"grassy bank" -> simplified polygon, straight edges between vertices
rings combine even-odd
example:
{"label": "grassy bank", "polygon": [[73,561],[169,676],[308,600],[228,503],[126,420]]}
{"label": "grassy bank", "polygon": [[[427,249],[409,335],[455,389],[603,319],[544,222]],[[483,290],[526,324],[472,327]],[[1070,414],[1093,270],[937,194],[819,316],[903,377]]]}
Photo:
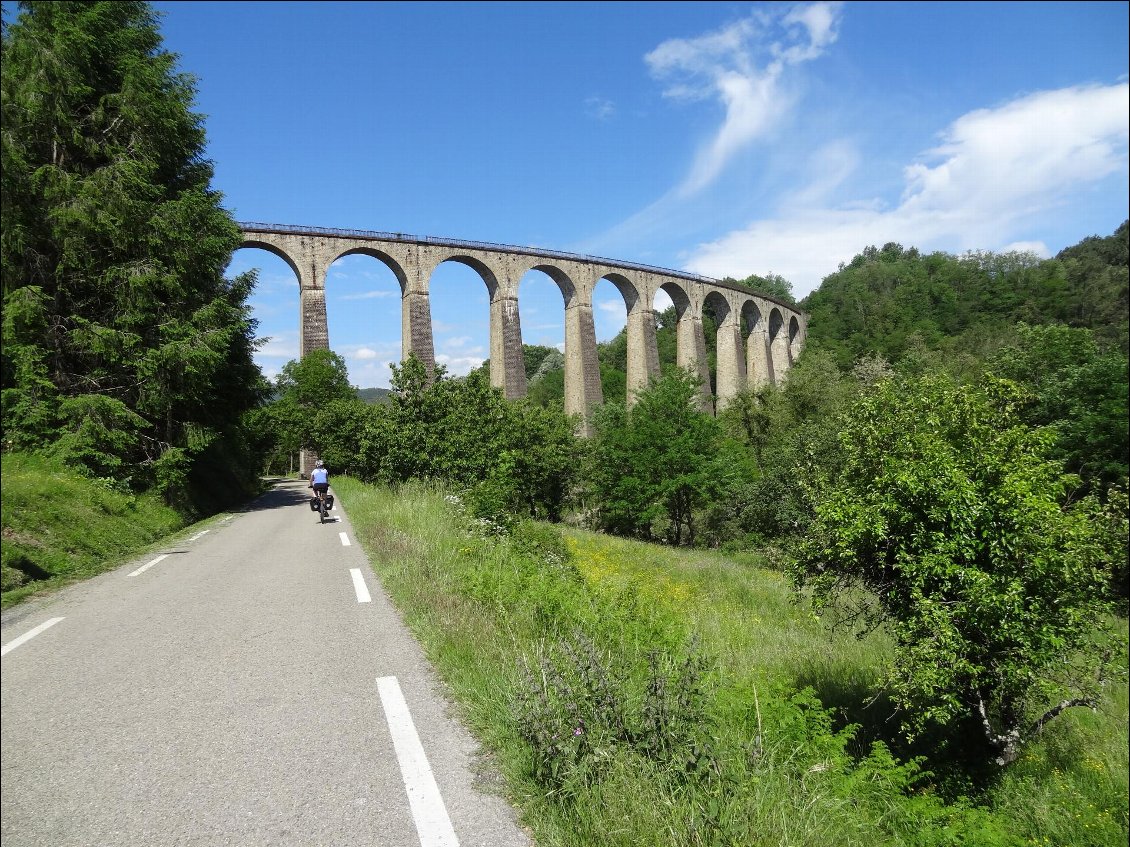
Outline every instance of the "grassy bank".
{"label": "grassy bank", "polygon": [[181,517],[152,495],[135,495],[115,490],[111,484],[83,477],[40,455],[6,454],[0,459],[2,480],[0,519],[2,528],[2,601],[4,608],[34,594],[109,570],[186,525]]}
{"label": "grassy bank", "polygon": [[712,553],[679,551],[535,524],[523,524],[510,538],[469,520],[443,492],[408,486],[394,493],[340,478],[334,485],[378,574],[459,703],[464,717],[504,776],[507,791],[542,847],[553,845],[1050,845],[1125,845],[1127,838],[1127,687],[1122,680],[1097,713],[1075,709],[1058,719],[1010,770],[977,769],[962,760],[963,738],[929,739],[912,749],[893,736],[884,702],[869,699],[887,647],[880,634],[861,641],[830,636],[794,598],[784,578],[755,558],[739,562]]}

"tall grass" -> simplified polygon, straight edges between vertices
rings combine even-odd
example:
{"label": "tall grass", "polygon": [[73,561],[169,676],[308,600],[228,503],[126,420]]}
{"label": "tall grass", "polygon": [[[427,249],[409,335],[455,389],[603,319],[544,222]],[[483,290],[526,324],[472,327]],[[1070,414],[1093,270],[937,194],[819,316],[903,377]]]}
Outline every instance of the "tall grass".
{"label": "tall grass", "polygon": [[932,751],[898,744],[885,701],[871,697],[889,647],[881,633],[861,639],[832,637],[795,598],[784,577],[756,561],[736,562],[714,553],[680,551],[543,525],[523,524],[509,537],[487,523],[471,521],[444,491],[411,484],[391,492],[339,478],[334,485],[379,576],[445,681],[540,845],[953,845],[1125,845],[1127,840],[1127,687],[1115,685],[1099,713],[1073,710],[1055,721],[1019,764],[965,781],[926,773],[910,755]]}
{"label": "tall grass", "polygon": [[3,455],[0,466],[2,482],[0,520],[2,527],[2,603],[6,607],[33,594],[111,569],[135,553],[184,526],[183,518],[153,495],[135,495],[115,489],[112,483],[81,476],[48,458],[37,455],[12,453]]}

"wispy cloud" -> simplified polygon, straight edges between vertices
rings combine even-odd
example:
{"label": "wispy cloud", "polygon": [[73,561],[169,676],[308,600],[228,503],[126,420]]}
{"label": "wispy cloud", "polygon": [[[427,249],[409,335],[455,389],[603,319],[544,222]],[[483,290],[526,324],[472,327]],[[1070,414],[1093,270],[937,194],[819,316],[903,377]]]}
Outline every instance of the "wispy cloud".
{"label": "wispy cloud", "polygon": [[478,356],[455,356],[439,353],[435,357],[436,363],[444,366],[450,375],[455,376],[466,376],[470,371],[479,366],[485,361],[484,357]]}
{"label": "wispy cloud", "polygon": [[616,300],[608,300],[600,301],[597,305],[598,310],[622,316],[626,315],[626,306],[621,298]]}
{"label": "wispy cloud", "polygon": [[[958,252],[979,248],[998,250],[1014,247],[1022,226],[1086,191],[1105,178],[1127,170],[1130,86],[1123,84],[1079,86],[1030,94],[991,109],[980,109],[961,116],[940,134],[940,143],[903,169],[904,189],[896,206],[889,208],[868,199],[824,205],[828,186],[807,185],[782,204],[780,215],[759,220],[699,247],[685,264],[690,270],[714,277],[777,273],[790,280],[799,297],[818,286],[823,277],[867,246],[895,241],[925,249]],[[1023,248],[1044,256],[1050,254],[1046,245],[1027,239]],[[851,167],[846,149],[840,151],[840,164]],[[821,179],[836,168],[817,169]]]}
{"label": "wispy cloud", "polygon": [[587,97],[584,103],[585,112],[588,116],[600,121],[605,121],[611,119],[615,114],[616,110],[613,102],[602,97],[597,96]]}
{"label": "wispy cloud", "polygon": [[674,101],[718,103],[723,109],[722,121],[712,127],[680,181],[654,201],[601,234],[575,245],[580,252],[613,252],[654,242],[666,229],[686,230],[686,216],[692,201],[704,201],[711,186],[717,187],[728,166],[740,159],[758,142],[766,142],[796,106],[799,67],[820,57],[836,39],[843,3],[824,2],[806,5],[762,8],[722,29],[696,37],[666,40],[643,57],[653,77],[664,85],[663,94]]}
{"label": "wispy cloud", "polygon": [[273,333],[265,337],[267,342],[256,350],[256,359],[279,359],[287,361],[297,359],[299,354],[299,340],[297,331]]}
{"label": "wispy cloud", "polygon": [[674,99],[720,101],[726,111],[723,121],[698,153],[686,178],[674,192],[678,197],[693,194],[715,181],[729,162],[749,144],[765,134],[792,105],[792,98],[783,80],[789,67],[818,58],[835,39],[842,4],[833,1],[786,9],[759,10],[721,30],[694,38],[666,40],[644,57],[653,76],[667,85],[663,94]]}

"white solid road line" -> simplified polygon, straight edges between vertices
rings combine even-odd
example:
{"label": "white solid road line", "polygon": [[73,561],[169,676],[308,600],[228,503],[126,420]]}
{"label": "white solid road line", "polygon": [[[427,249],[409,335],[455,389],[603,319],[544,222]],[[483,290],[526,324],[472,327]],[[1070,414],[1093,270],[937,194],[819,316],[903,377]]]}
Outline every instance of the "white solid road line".
{"label": "white solid road line", "polygon": [[458,847],[458,843],[449,817],[396,676],[377,678],[378,688],[419,838],[421,847]]}
{"label": "white solid road line", "polygon": [[341,542],[343,546],[351,546],[351,543],[346,533],[342,531],[339,535]]}
{"label": "white solid road line", "polygon": [[204,530],[195,535],[189,539],[188,538],[189,543],[193,542],[197,540],[210,531],[211,530]]}
{"label": "white solid road line", "polygon": [[0,648],[0,656],[6,655],[10,651],[20,646],[57,623],[65,619],[62,617],[56,617],[48,620]]}
{"label": "white solid road line", "polygon": [[359,603],[367,603],[371,602],[371,597],[361,572],[360,568],[352,568],[350,571],[356,594]]}
{"label": "white solid road line", "polygon": [[169,554],[162,554],[153,560],[127,575],[129,577],[137,576],[169,556]]}

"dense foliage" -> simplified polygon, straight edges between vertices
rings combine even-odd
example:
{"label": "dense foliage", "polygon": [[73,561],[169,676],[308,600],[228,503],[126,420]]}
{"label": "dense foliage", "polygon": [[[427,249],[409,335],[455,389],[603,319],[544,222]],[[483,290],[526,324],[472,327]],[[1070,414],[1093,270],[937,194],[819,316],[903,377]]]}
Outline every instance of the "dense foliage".
{"label": "dense foliage", "polygon": [[3,434],[10,447],[54,451],[71,465],[140,489],[157,485],[170,502],[191,513],[245,496],[255,484],[248,451],[236,423],[241,413],[260,402],[261,374],[252,360],[255,324],[247,304],[254,276],[225,279],[224,272],[242,236],[211,185],[202,117],[192,112],[193,79],[175,71],[173,54],[163,51],[153,12],[142,2],[31,2],[20,4],[20,17],[3,31],[2,149]]}
{"label": "dense foliage", "polygon": [[1095,497],[1069,502],[1074,480],[1048,457],[1052,434],[1022,425],[1015,413],[1014,393],[1007,383],[962,387],[944,376],[881,380],[839,420],[842,462],[809,480],[814,516],[797,559],[796,580],[813,591],[817,607],[861,629],[884,625],[895,641],[887,690],[906,711],[905,723],[913,733],[932,723],[949,724],[974,719],[1002,764],[1014,761],[1021,748],[1049,719],[1071,705],[1096,705],[1103,679],[1120,664],[1106,628],[1110,619],[1109,576],[1121,550],[1111,549],[1097,528],[1109,519]]}

